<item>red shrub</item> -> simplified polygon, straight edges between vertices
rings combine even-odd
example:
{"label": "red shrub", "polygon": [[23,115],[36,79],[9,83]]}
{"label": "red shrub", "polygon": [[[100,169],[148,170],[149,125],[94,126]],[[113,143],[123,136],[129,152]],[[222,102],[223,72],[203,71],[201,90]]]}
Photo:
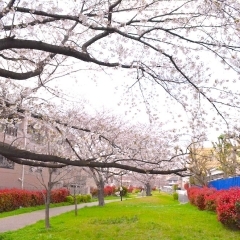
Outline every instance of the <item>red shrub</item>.
{"label": "red shrub", "polygon": [[91,192],[92,197],[96,197],[98,193],[98,189],[96,188],[92,188],[91,186],[90,190],[90,194]]}
{"label": "red shrub", "polygon": [[64,188],[60,188],[62,189],[55,189],[51,191],[51,203],[57,203],[64,202],[66,197],[71,193],[68,192],[70,191]]}
{"label": "red shrub", "polygon": [[[28,207],[32,206],[43,205],[44,203],[44,193],[40,191],[32,191],[17,189],[2,189],[4,190],[0,190],[0,212],[12,211],[21,207]],[[64,202],[67,195],[69,195],[69,191],[66,189],[56,189],[58,190],[53,190],[51,194],[52,202],[56,203],[60,202]]]}
{"label": "red shrub", "polygon": [[[211,203],[205,200],[209,198],[209,196],[210,196],[216,192],[217,190],[213,188],[209,188],[205,187],[201,188],[193,187],[192,188],[188,188],[187,192],[190,203],[198,207],[199,210],[205,210],[208,203],[209,204]],[[210,207],[209,205],[208,207]]]}
{"label": "red shrub", "polygon": [[229,225],[230,226],[235,225],[239,227],[240,227],[239,222],[240,224],[240,208],[238,203],[240,202],[240,188],[232,188],[232,189],[225,191],[221,193],[217,200],[217,209],[216,207],[217,212],[218,220],[225,225]]}
{"label": "red shrub", "polygon": [[229,226],[236,226],[240,228],[240,188],[233,188],[229,190],[222,190],[218,191],[214,189],[208,188],[198,188],[194,187],[187,190],[190,203],[197,206],[201,210],[205,209],[208,210],[216,210],[218,219],[222,224]]}
{"label": "red shrub", "polygon": [[110,196],[114,194],[116,190],[115,187],[116,186],[106,186],[104,189],[104,195],[106,196]]}
{"label": "red shrub", "polygon": [[188,182],[184,184],[184,189],[186,190],[190,189],[188,188],[190,187]]}
{"label": "red shrub", "polygon": [[210,194],[206,196],[205,197],[205,209],[211,211],[216,211],[217,203],[219,196],[224,192],[226,191],[224,190],[217,190],[219,191],[215,191]]}
{"label": "red shrub", "polygon": [[12,207],[13,199],[13,198],[11,194],[7,194],[6,192],[0,192],[0,212],[10,211],[16,209],[16,207],[15,209],[13,205]]}
{"label": "red shrub", "polygon": [[192,205],[196,205],[195,202],[196,197],[200,189],[201,188],[196,187],[192,187],[188,189],[187,192],[189,201]]}
{"label": "red shrub", "polygon": [[134,189],[134,187],[133,186],[129,186],[127,190],[128,190],[128,193],[132,193]]}

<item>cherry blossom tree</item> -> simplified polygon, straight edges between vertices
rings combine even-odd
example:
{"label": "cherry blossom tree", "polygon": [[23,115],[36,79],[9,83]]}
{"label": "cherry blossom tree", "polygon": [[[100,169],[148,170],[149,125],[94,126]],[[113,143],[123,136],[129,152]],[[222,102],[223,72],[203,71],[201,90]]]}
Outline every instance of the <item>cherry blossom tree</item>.
{"label": "cherry blossom tree", "polygon": [[[15,94],[15,99],[7,100],[9,95],[7,91],[11,92],[11,88],[2,88],[6,94],[2,96],[2,110],[3,114],[1,120],[3,127],[3,136],[6,135],[6,126],[14,127],[19,122],[24,121],[21,117],[27,118],[27,133],[23,133],[19,135],[13,136],[8,141],[3,137],[0,147],[0,153],[8,159],[20,164],[53,168],[62,168],[68,165],[94,168],[107,169],[111,168],[127,170],[147,174],[166,174],[173,173],[180,174],[186,170],[184,164],[179,163],[178,158],[182,155],[176,156],[172,150],[175,143],[173,138],[172,144],[169,144],[171,135],[168,133],[166,138],[164,131],[161,131],[161,141],[157,141],[157,138],[151,137],[150,130],[143,126],[135,128],[130,125],[125,124],[117,118],[110,116],[105,113],[94,116],[90,116],[81,109],[76,110],[60,111],[55,107],[44,101],[39,104],[41,99],[37,98],[38,104],[34,101],[34,97],[26,97],[21,94],[24,90],[20,89],[19,95]],[[12,86],[7,80],[6,86]],[[32,109],[39,112],[31,112]],[[148,154],[144,152],[148,150]]]}
{"label": "cherry blossom tree", "polygon": [[1,2],[1,37],[0,41],[1,59],[0,77],[18,80],[36,79],[38,84],[45,84],[52,79],[83,69],[89,69],[93,71],[122,69],[132,76],[135,81],[134,85],[139,85],[145,100],[149,101],[145,94],[146,82],[159,86],[172,97],[182,104],[184,110],[189,110],[190,99],[198,99],[210,103],[210,107],[226,121],[229,121],[226,107],[237,107],[238,100],[228,85],[229,79],[214,76],[212,71],[218,61],[225,64],[216,66],[223,69],[227,68],[236,73],[236,77],[231,76],[233,83],[237,80],[239,55],[238,37],[239,33],[239,2],[235,0],[220,1],[202,0],[195,1],[191,0],[187,1],[138,0],[126,1],[128,0],[95,1],[89,0],[56,2],[52,1],[24,1],[10,0],[6,2]]}
{"label": "cherry blossom tree", "polygon": [[[236,87],[239,71],[239,48],[238,44],[239,26],[239,4],[237,0],[217,1],[204,0],[174,1],[149,0],[69,1],[30,1],[10,0],[0,3],[1,33],[0,38],[1,64],[0,69],[1,85],[7,79],[12,83],[17,80],[34,85],[34,87],[22,90],[18,95],[14,90],[11,94],[14,98],[2,97],[2,122],[15,125],[21,114],[33,119],[31,124],[36,133],[44,136],[44,147],[37,149],[24,149],[17,139],[10,144],[5,143],[0,146],[0,153],[13,161],[24,164],[54,167],[62,167],[68,165],[98,168],[119,168],[140,173],[157,174],[180,173],[187,169],[178,158],[185,154],[173,152],[174,146],[166,144],[167,141],[156,141],[156,146],[161,146],[165,153],[158,158],[154,157],[159,150],[139,139],[132,143],[129,133],[126,142],[106,134],[106,125],[100,131],[96,120],[83,113],[71,111],[63,113],[51,103],[30,97],[41,88],[53,94],[58,94],[57,90],[52,89],[49,83],[84,69],[94,72],[102,71],[112,75],[116,71],[124,71],[133,80],[132,87],[138,86],[148,110],[149,102],[152,96],[149,87],[155,89],[160,88],[179,103],[182,111],[192,111],[195,101],[203,108],[214,112],[228,126],[232,120],[229,109],[238,110],[239,94]],[[101,150],[90,157],[88,150],[81,152],[82,142],[88,141],[93,138],[97,145],[103,147],[107,144],[113,151],[105,153]],[[98,161],[103,157],[117,154],[119,141],[122,155],[110,162]],[[229,73],[230,78],[215,76],[216,62],[218,68]],[[166,138],[171,138],[168,133],[164,133]],[[151,148],[152,155],[149,161],[149,153]],[[145,146],[145,150],[138,146],[139,144]]]}
{"label": "cherry blossom tree", "polygon": [[[45,228],[50,228],[50,215],[51,191],[52,191],[54,187],[62,187],[62,183],[66,181],[70,181],[74,176],[73,174],[74,172],[71,167],[68,166],[60,169],[54,168],[33,167],[31,168],[32,174],[34,174],[41,186],[41,188],[39,189],[42,193],[45,203]],[[36,188],[36,187],[37,186],[33,185],[32,186]]]}

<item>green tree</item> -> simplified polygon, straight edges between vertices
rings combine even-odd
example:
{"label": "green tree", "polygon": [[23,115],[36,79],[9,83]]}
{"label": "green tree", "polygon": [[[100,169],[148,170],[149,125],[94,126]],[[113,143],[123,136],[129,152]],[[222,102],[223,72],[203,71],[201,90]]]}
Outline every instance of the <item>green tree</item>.
{"label": "green tree", "polygon": [[235,149],[233,145],[226,134],[222,134],[218,137],[218,141],[212,143],[213,147],[213,155],[218,162],[219,164],[219,169],[223,171],[223,177],[225,178],[236,175],[236,156],[234,153]]}

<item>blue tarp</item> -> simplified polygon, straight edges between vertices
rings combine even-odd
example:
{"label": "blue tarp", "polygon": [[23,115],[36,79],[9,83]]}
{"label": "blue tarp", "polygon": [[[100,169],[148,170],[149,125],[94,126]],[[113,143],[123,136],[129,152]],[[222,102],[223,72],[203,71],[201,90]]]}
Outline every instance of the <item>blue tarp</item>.
{"label": "blue tarp", "polygon": [[240,187],[240,177],[231,177],[233,178],[222,179],[214,180],[209,182],[209,187],[212,187],[218,189],[216,190],[227,189],[234,187]]}

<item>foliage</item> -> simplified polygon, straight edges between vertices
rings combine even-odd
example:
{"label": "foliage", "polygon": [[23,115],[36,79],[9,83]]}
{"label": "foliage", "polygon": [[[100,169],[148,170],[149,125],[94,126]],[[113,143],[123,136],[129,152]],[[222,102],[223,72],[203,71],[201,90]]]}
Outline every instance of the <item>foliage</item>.
{"label": "foliage", "polygon": [[187,190],[188,190],[190,186],[189,183],[190,182],[186,182],[185,184],[184,182],[184,189]]}
{"label": "foliage", "polygon": [[[42,205],[44,204],[44,197],[45,191],[32,191],[17,189],[2,189],[4,190],[0,190],[0,212],[11,211],[22,207],[26,207]],[[66,197],[69,193],[67,189],[56,189],[51,191],[51,202],[53,203],[57,203],[64,202],[64,201]]]}
{"label": "foliage", "polygon": [[[132,194],[136,193],[139,193],[140,192],[142,188],[138,187],[136,187],[131,185],[127,188],[127,192],[130,193],[134,193]],[[153,188],[152,190],[154,190]]]}
{"label": "foliage", "polygon": [[114,194],[116,190],[115,186],[105,186],[104,189],[104,196],[109,196],[114,195]]}
{"label": "foliage", "polygon": [[[75,196],[77,201],[77,204],[82,203],[91,202],[91,195],[87,194],[85,195],[77,195]],[[70,195],[66,197],[65,200],[65,201],[71,203],[69,204],[74,204],[74,196]]]}
{"label": "foliage", "polygon": [[223,171],[224,177],[225,178],[229,177],[230,176],[234,176],[236,173],[236,150],[235,148],[230,141],[227,135],[225,134],[223,134],[218,137],[218,141],[212,143],[214,151],[213,152],[214,157],[216,158],[219,164],[219,168]]}
{"label": "foliage", "polygon": [[64,202],[67,195],[68,197],[69,193],[69,190],[65,188],[60,188],[62,189],[55,189],[51,191],[51,202],[53,203],[57,203]]}
{"label": "foliage", "polygon": [[235,240],[239,238],[239,232],[235,231],[231,231],[227,229],[218,222],[215,215],[207,211],[199,211],[194,207],[189,204],[183,204],[179,205],[176,201],[174,201],[171,195],[155,193],[153,197],[130,199],[126,201],[109,203],[102,207],[91,207],[80,209],[77,217],[73,217],[73,212],[69,212],[56,217],[51,220],[52,226],[50,230],[43,229],[43,220],[31,226],[16,231],[0,234],[0,239],[9,240],[28,240],[37,239],[42,240],[46,239],[59,240],[73,240],[77,239],[86,240],[97,240],[101,239],[108,240],[123,240],[121,239],[144,240],[158,239],[165,240],[198,240],[202,239],[207,240],[221,240],[226,239],[231,240]]}
{"label": "foliage", "polygon": [[217,211],[218,219],[219,221],[225,225],[231,226],[234,225],[238,226],[240,228],[239,208],[240,194],[240,188],[233,188],[227,191],[223,191],[219,197],[218,196],[216,211]]}
{"label": "foliage", "polygon": [[96,188],[91,187],[90,190],[90,194],[91,192],[92,197],[97,197],[98,189]]}
{"label": "foliage", "polygon": [[199,210],[205,210],[206,206],[206,198],[217,191],[216,189],[212,188],[203,187],[203,188],[192,187],[187,190],[188,196],[190,203],[198,207]]}
{"label": "foliage", "polygon": [[226,191],[224,190],[217,190],[219,191],[214,191],[210,194],[205,196],[205,209],[209,211],[216,211],[217,204],[219,196],[221,196],[222,192]]}
{"label": "foliage", "polygon": [[[128,188],[124,186],[122,186],[122,196],[127,196],[128,194]],[[117,191],[120,192],[120,187],[119,188],[118,186]]]}
{"label": "foliage", "polygon": [[[116,187],[114,186],[105,186],[104,189],[104,196],[110,196],[114,195],[114,194],[116,191]],[[92,188],[91,187],[90,192],[92,196],[93,197],[97,197],[98,193],[98,189],[96,188]]]}
{"label": "foliage", "polygon": [[135,190],[135,188],[131,185],[129,186],[127,191],[129,192],[127,193],[133,193]]}
{"label": "foliage", "polygon": [[196,206],[201,210],[207,210],[216,211],[218,220],[223,224],[230,227],[234,226],[240,228],[240,209],[239,205],[240,199],[240,188],[232,188],[228,190],[222,190],[218,191],[215,189],[209,188],[203,187],[205,188],[188,188],[188,195],[190,203]]}
{"label": "foliage", "polygon": [[175,192],[173,194],[173,198],[174,200],[178,200],[179,195],[177,194],[179,193]]}
{"label": "foliage", "polygon": [[178,189],[178,184],[174,184],[172,187],[174,192],[175,191]]}
{"label": "foliage", "polygon": [[[150,168],[150,173],[161,174],[163,166],[168,173],[181,172],[187,170],[179,160],[184,160],[184,154],[176,154],[173,145],[177,145],[178,136],[174,134],[170,137],[172,131],[167,130],[162,138],[148,140],[148,135],[139,133],[142,129],[138,127],[138,133],[131,136],[141,136],[135,140],[121,137],[124,141],[115,143],[114,138],[118,138],[119,121],[114,123],[113,131],[100,128],[107,126],[98,120],[92,125],[94,117],[79,116],[81,111],[63,112],[64,107],[60,107],[59,112],[55,110],[50,101],[44,106],[44,101],[36,96],[43,97],[45,93],[66,97],[66,93],[59,94],[59,88],[55,91],[53,87],[48,86],[50,81],[57,81],[64,76],[73,75],[81,69],[94,74],[100,70],[108,75],[115,71],[125,71],[126,75],[134,78],[130,83],[136,81],[140,87],[136,95],[132,98],[146,106],[146,112],[150,115],[149,100],[155,95],[148,89],[154,89],[158,86],[181,105],[181,109],[188,112],[196,110],[195,103],[204,109],[198,109],[199,115],[207,113],[205,104],[199,105],[198,101],[206,100],[219,116],[229,113],[228,108],[237,106],[238,98],[230,89],[237,78],[231,75],[232,84],[226,84],[230,80],[211,77],[215,73],[217,59],[228,66],[229,71],[238,71],[239,48],[237,36],[239,29],[239,2],[230,0],[213,2],[208,0],[189,1],[163,2],[159,0],[153,1],[122,0],[118,1],[63,1],[59,4],[53,1],[47,0],[43,4],[39,1],[1,1],[0,15],[1,21],[1,57],[2,65],[0,71],[0,79],[12,83],[16,80],[31,80],[33,87],[20,91],[15,87],[10,93],[3,91],[3,106],[4,110],[1,116],[2,123],[13,122],[12,116],[24,115],[25,110],[31,117],[35,116],[53,129],[57,126],[59,131],[49,131],[38,124],[34,124],[36,135],[40,134],[39,140],[43,138],[43,143],[49,143],[54,151],[47,155],[44,151],[48,148],[36,149],[25,149],[24,153],[16,146],[1,146],[0,152],[7,157],[13,157],[14,162],[25,161],[24,164],[36,164],[33,160],[39,161],[43,167],[52,163],[71,165],[75,157],[78,161],[73,162],[79,166],[86,166],[86,159],[89,167],[116,167],[141,173]],[[91,141],[95,154],[90,154],[81,139]],[[171,160],[171,164],[176,162],[174,168],[161,163],[167,159]],[[149,117],[150,123],[159,117],[154,114]],[[124,155],[118,154],[119,149],[129,150]],[[110,149],[104,147],[110,143],[117,147]],[[143,101],[139,101],[138,92],[143,96]],[[103,162],[102,155],[108,156],[108,160]],[[206,50],[214,61],[206,56]],[[125,141],[125,148],[119,147]],[[129,156],[130,161],[126,161],[125,156]],[[218,97],[225,100],[219,102]],[[129,16],[123,19],[123,15]],[[227,69],[221,65],[221,69]],[[212,124],[218,124],[217,120]],[[35,154],[41,154],[41,158]],[[81,9],[80,14],[77,9]]]}

